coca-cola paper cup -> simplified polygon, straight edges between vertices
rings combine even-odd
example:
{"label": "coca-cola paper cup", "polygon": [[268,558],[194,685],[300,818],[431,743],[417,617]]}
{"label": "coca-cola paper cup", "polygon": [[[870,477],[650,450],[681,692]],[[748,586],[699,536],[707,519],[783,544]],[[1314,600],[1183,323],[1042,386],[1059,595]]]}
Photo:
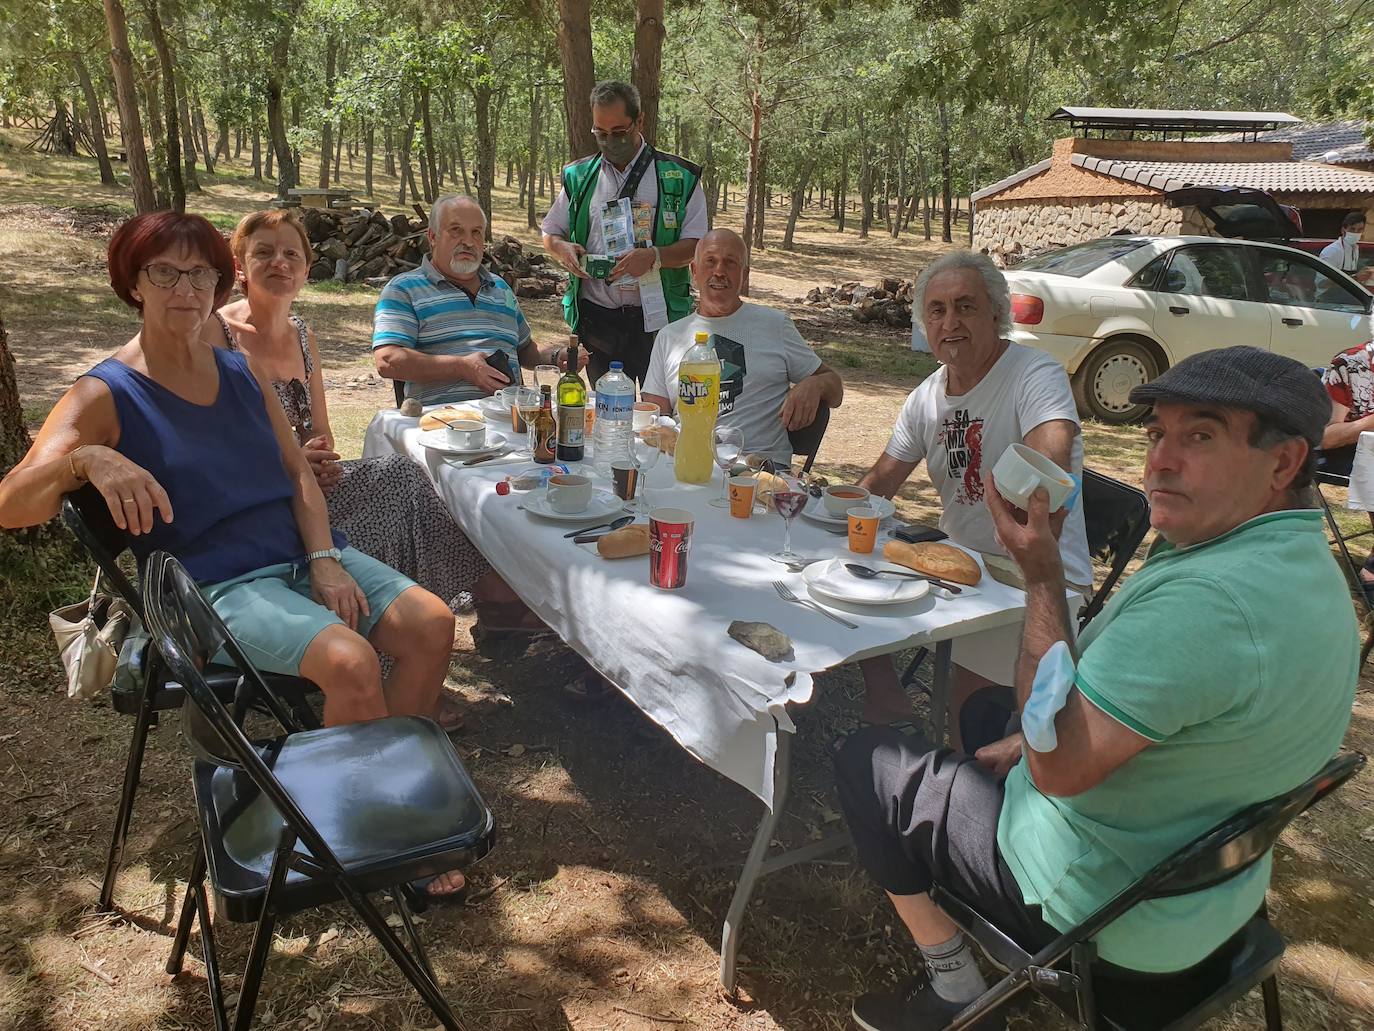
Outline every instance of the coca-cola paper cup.
{"label": "coca-cola paper cup", "polygon": [[683,587],[686,583],[688,555],[694,522],[694,515],[686,510],[671,508],[658,508],[649,513],[650,541],[649,583],[656,588],[671,590]]}

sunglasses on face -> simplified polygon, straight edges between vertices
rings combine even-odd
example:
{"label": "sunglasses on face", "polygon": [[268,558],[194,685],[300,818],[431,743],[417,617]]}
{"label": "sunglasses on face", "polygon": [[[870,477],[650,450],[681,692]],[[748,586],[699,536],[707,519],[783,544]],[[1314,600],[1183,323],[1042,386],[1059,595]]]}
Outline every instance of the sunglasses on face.
{"label": "sunglasses on face", "polygon": [[292,427],[299,438],[307,438],[313,432],[313,422],[310,409],[308,393],[304,384],[300,379],[294,378],[286,383],[286,391],[295,409],[301,416],[300,421]]}
{"label": "sunglasses on face", "polygon": [[161,263],[151,263],[140,268],[146,274],[150,283],[156,287],[164,289],[172,289],[178,285],[182,276],[186,276],[195,290],[209,290],[216,286],[220,278],[220,272],[216,269],[204,266],[197,266],[187,270],[179,269],[169,264]]}
{"label": "sunglasses on face", "polygon": [[602,141],[611,140],[622,141],[628,138],[634,131],[633,125],[609,131],[593,128],[592,133],[595,139]]}

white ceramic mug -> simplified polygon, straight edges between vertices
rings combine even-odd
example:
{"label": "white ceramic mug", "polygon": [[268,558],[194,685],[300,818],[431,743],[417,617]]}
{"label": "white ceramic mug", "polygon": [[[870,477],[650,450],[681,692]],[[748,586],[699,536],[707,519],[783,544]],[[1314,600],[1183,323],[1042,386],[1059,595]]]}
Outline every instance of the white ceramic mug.
{"label": "white ceramic mug", "polygon": [[828,514],[834,519],[844,519],[849,510],[866,504],[870,495],[868,490],[856,485],[835,485],[826,488],[823,496],[824,504]]}
{"label": "white ceramic mug", "polygon": [[591,480],[585,476],[574,474],[557,474],[548,478],[546,489],[546,496],[549,507],[555,512],[572,514],[584,511],[590,505],[593,489]]}
{"label": "white ceramic mug", "polygon": [[473,450],[483,447],[486,442],[486,426],[484,422],[466,419],[459,419],[448,423],[446,427],[447,440],[450,445],[461,450]]}
{"label": "white ceramic mug", "polygon": [[993,466],[993,474],[998,491],[1008,502],[1023,510],[1027,510],[1031,496],[1037,488],[1044,487],[1049,495],[1049,511],[1057,511],[1073,493],[1076,485],[1072,476],[1040,453],[1023,444],[1012,443]]}

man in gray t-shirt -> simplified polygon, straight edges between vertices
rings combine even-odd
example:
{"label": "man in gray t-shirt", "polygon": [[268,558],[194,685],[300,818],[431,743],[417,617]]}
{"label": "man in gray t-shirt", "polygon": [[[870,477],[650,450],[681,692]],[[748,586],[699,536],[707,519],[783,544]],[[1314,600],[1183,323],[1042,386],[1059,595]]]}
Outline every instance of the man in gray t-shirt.
{"label": "man in gray t-shirt", "polygon": [[661,329],[656,336],[642,393],[643,400],[657,403],[665,415],[675,411],[679,365],[700,331],[706,333],[722,364],[718,425],[738,426],[744,434],[744,453],[766,455],[778,463],[789,464],[792,456],[787,433],[811,424],[821,403],[836,409],[843,400],[843,386],[838,374],[821,361],[784,312],[741,300],[740,292],[747,269],[747,251],[741,238],[731,230],[719,229],[706,234],[698,244],[690,269],[699,298],[698,311]]}

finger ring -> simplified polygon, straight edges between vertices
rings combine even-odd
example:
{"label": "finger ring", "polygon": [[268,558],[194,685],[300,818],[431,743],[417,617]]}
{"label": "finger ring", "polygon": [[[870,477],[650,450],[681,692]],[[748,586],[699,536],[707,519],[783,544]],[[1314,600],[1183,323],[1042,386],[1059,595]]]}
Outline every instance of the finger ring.
{"label": "finger ring", "polygon": [[136,500],[132,497],[121,497],[120,499],[123,504],[132,503]]}

